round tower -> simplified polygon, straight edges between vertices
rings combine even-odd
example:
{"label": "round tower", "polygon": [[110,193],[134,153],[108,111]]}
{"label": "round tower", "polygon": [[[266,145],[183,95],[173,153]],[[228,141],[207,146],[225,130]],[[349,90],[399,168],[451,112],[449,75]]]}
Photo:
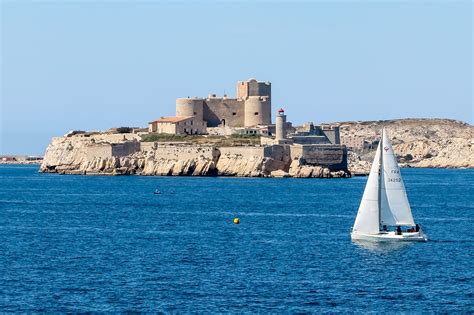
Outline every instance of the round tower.
{"label": "round tower", "polygon": [[176,101],[176,116],[196,116],[197,119],[202,120],[203,120],[203,114],[204,100],[201,98],[178,98]]}
{"label": "round tower", "polygon": [[276,118],[276,138],[274,138],[278,141],[280,140],[284,140],[286,137],[286,116],[284,113],[284,112],[283,108],[280,108],[277,113]]}
{"label": "round tower", "polygon": [[260,125],[271,125],[271,102],[269,97],[263,96],[248,96],[245,100],[245,106],[244,104],[245,114],[244,123],[245,127]]}

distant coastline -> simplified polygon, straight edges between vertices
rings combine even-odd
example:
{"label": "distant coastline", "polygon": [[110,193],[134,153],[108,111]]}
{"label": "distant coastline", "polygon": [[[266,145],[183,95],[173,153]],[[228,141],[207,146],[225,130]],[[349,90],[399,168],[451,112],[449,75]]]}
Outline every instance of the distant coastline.
{"label": "distant coastline", "polygon": [[0,159],[0,165],[41,165],[42,161],[43,160],[27,161],[1,161]]}

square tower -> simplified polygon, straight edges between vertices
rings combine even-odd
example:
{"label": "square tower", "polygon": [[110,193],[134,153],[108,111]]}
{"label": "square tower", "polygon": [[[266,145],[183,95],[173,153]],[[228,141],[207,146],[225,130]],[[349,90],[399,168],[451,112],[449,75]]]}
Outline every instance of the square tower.
{"label": "square tower", "polygon": [[266,96],[269,100],[271,97],[271,82],[259,82],[252,78],[246,81],[237,81],[237,99],[246,99],[250,96]]}

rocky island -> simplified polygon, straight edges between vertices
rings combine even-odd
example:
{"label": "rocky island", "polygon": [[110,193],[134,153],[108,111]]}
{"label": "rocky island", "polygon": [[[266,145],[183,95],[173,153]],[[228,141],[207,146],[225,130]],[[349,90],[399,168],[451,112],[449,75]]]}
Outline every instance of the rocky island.
{"label": "rocky island", "polygon": [[[347,142],[348,151],[330,145],[320,150],[319,160],[315,162],[310,159],[306,161],[301,150],[292,152],[290,145],[261,145],[261,136],[206,136],[202,135],[165,137],[157,135],[151,138],[149,134],[100,132],[76,133],[54,138],[47,150],[39,171],[66,174],[107,174],[111,175],[132,174],[145,175],[234,176],[271,177],[346,177],[352,174],[366,174],[370,167],[380,131],[385,126],[393,139],[393,146],[402,167],[474,168],[474,157],[472,143],[473,127],[466,123],[445,119],[402,119],[398,120],[353,122],[339,122],[342,143]],[[347,169],[340,163],[348,156]],[[341,169],[335,171],[334,164]],[[357,140],[361,144],[356,147]]]}
{"label": "rocky island", "polygon": [[95,175],[99,174],[118,175],[165,175],[209,176],[282,177],[344,177],[349,176],[346,166],[342,165],[336,171],[333,167],[345,162],[347,158],[346,152],[340,148],[327,147],[324,151],[314,153],[321,155],[317,164],[309,163],[302,157],[302,151],[291,151],[289,146],[281,145],[263,146],[250,144],[256,141],[259,137],[236,138],[223,136],[211,137],[197,136],[183,137],[182,141],[156,141],[148,142],[138,135],[131,133],[122,134],[84,133],[55,138],[47,149],[43,162],[40,167],[40,172],[51,172],[63,174],[82,174]]}
{"label": "rocky island", "polygon": [[55,137],[48,147],[40,168],[41,172],[66,174],[153,175],[277,177],[336,178],[368,174],[381,129],[385,126],[390,134],[400,163],[404,166],[423,167],[474,167],[472,148],[472,126],[458,121],[435,119],[415,119],[357,122],[340,122],[317,125],[309,122],[297,127],[288,121],[283,107],[277,110],[274,124],[271,113],[271,83],[251,79],[237,82],[237,96],[233,98],[211,94],[207,98],[192,97],[176,99],[176,115],[171,117],[161,117],[148,123],[148,128],[113,128],[103,132],[72,131],[62,137]]}

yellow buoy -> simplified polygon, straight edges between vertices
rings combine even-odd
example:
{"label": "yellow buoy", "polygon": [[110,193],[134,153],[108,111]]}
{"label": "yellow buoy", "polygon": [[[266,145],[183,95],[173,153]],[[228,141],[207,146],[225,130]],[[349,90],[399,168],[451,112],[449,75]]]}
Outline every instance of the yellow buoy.
{"label": "yellow buoy", "polygon": [[240,222],[239,218],[234,218],[233,222],[235,223],[233,224],[239,224]]}

